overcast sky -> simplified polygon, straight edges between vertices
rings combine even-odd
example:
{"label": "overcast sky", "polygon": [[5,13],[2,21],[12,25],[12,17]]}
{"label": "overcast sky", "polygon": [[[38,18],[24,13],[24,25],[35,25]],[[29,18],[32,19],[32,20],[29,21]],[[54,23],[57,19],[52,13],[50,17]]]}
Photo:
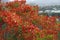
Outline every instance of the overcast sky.
{"label": "overcast sky", "polygon": [[[33,3],[34,5],[34,3],[40,5],[40,6],[51,5],[60,5],[60,0],[26,0],[28,4],[29,3]],[[1,0],[4,1],[9,1],[7,0]],[[11,1],[13,0],[9,0]]]}
{"label": "overcast sky", "polygon": [[26,0],[28,4],[29,3],[35,3],[41,6],[50,5],[60,5],[60,0]]}

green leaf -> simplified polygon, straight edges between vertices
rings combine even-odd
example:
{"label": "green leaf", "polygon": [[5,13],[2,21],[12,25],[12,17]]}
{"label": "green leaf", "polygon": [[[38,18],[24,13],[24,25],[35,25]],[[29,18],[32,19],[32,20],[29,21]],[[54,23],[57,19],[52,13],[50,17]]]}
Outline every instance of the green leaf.
{"label": "green leaf", "polygon": [[22,27],[20,26],[18,26],[19,30],[18,28],[18,33],[21,37],[20,36],[20,40],[24,40],[24,38],[22,32]]}
{"label": "green leaf", "polygon": [[17,38],[14,34],[12,38],[13,40],[17,40]]}
{"label": "green leaf", "polygon": [[4,30],[6,28],[7,24],[5,22],[2,26],[2,30]]}
{"label": "green leaf", "polygon": [[40,37],[40,33],[37,33],[36,36],[39,37]]}
{"label": "green leaf", "polygon": [[33,10],[36,10],[36,8],[33,8]]}
{"label": "green leaf", "polygon": [[60,21],[56,21],[57,24],[60,24]]}
{"label": "green leaf", "polygon": [[8,9],[4,6],[0,9],[4,10]]}
{"label": "green leaf", "polygon": [[11,34],[8,32],[4,32],[4,38],[8,40],[11,40]]}
{"label": "green leaf", "polygon": [[7,34],[7,40],[11,40],[11,35],[9,34]]}
{"label": "green leaf", "polygon": [[0,22],[2,22],[2,18],[0,16]]}
{"label": "green leaf", "polygon": [[19,28],[18,31],[21,35],[22,33],[22,27],[21,26],[17,27]]}
{"label": "green leaf", "polygon": [[41,40],[41,38],[37,38],[37,40]]}
{"label": "green leaf", "polygon": [[22,38],[21,36],[20,40],[24,40],[23,36]]}
{"label": "green leaf", "polygon": [[48,40],[46,38],[42,38],[41,40]]}
{"label": "green leaf", "polygon": [[19,3],[15,3],[14,6],[15,7],[19,7]]}
{"label": "green leaf", "polygon": [[53,35],[48,35],[47,38],[53,40]]}
{"label": "green leaf", "polygon": [[14,33],[14,28],[11,28],[11,32]]}
{"label": "green leaf", "polygon": [[36,21],[32,21],[33,24],[37,24],[37,22]]}
{"label": "green leaf", "polygon": [[58,32],[58,40],[60,40],[60,32]]}

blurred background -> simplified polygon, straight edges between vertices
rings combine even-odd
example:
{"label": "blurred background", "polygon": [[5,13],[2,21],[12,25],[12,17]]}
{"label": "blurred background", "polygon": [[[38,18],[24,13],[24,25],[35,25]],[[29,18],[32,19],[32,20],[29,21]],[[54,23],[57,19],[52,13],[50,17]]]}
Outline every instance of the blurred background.
{"label": "blurred background", "polygon": [[60,16],[60,0],[38,0],[40,1],[36,0],[26,0],[28,4],[33,5],[38,5],[39,7],[39,14],[43,13],[41,14],[47,14],[51,16]]}

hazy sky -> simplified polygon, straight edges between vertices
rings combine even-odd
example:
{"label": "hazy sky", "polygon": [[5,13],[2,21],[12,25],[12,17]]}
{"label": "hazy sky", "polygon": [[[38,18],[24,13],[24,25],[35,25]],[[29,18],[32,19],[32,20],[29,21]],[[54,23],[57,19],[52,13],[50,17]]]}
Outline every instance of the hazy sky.
{"label": "hazy sky", "polygon": [[35,3],[42,6],[47,5],[60,5],[60,0],[27,0],[27,3]]}
{"label": "hazy sky", "polygon": [[[60,0],[26,0],[28,4],[29,3],[33,3],[34,5],[34,3],[40,5],[40,6],[51,5],[60,5]],[[7,0],[1,0],[4,1],[9,1]],[[11,1],[13,0],[9,0]]]}

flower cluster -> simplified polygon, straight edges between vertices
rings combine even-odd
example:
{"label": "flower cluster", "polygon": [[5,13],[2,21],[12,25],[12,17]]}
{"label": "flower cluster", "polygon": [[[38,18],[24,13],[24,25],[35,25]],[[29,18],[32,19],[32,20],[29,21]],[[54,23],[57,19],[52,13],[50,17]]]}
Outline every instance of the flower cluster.
{"label": "flower cluster", "polygon": [[0,40],[58,40],[58,31],[60,31],[60,23],[57,23],[60,21],[56,21],[57,17],[53,16],[51,17],[43,15],[38,15],[38,6],[31,6],[27,4],[25,4],[25,1],[16,1],[14,2],[10,2],[5,4],[5,6],[2,5],[4,4],[0,4]]}

